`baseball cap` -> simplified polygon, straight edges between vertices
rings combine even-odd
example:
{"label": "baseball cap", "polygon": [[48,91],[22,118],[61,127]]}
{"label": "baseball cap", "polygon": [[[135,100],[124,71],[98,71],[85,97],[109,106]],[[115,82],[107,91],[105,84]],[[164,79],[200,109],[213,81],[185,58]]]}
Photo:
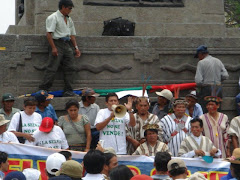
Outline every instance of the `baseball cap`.
{"label": "baseball cap", "polygon": [[54,126],[54,122],[52,118],[48,117],[44,117],[42,120],[41,124],[39,128],[40,131],[45,132],[50,132]]}
{"label": "baseball cap", "polygon": [[14,180],[12,179],[17,180],[26,180],[26,178],[24,174],[22,172],[18,171],[13,171],[9,173],[8,173],[4,179],[5,180]]}
{"label": "baseball cap", "polygon": [[35,98],[38,102],[45,102],[43,101],[48,100],[53,99],[54,95],[46,93],[48,92],[44,90],[41,90],[37,92],[36,91]]}
{"label": "baseball cap", "polygon": [[75,178],[81,178],[82,176],[83,169],[82,165],[78,162],[74,160],[69,160],[67,161],[62,163],[60,170],[56,172],[56,176],[59,176],[60,174],[64,174],[70,177]]}
{"label": "baseball cap", "polygon": [[40,174],[41,174],[39,170],[31,168],[27,168],[23,170],[23,174],[24,174],[27,180],[39,180],[39,178]]}
{"label": "baseball cap", "polygon": [[66,159],[62,154],[58,153],[54,153],[54,154],[49,155],[46,161],[46,168],[48,173],[52,175],[55,175],[56,172],[59,171],[62,164],[62,163],[66,161]]}
{"label": "baseball cap", "polygon": [[144,174],[142,175],[137,175],[133,176],[130,180],[153,180],[153,178],[151,178],[151,177]]}
{"label": "baseball cap", "polygon": [[91,88],[84,88],[82,91],[82,96],[92,96],[97,97],[101,95],[97,93],[95,93],[95,91]]}
{"label": "baseball cap", "polygon": [[191,97],[197,100],[198,99],[196,95],[196,91],[194,89],[193,91],[189,91],[191,92],[185,96],[187,97]]}
{"label": "baseball cap", "polygon": [[201,45],[197,48],[197,49],[196,53],[194,57],[194,58],[198,58],[198,54],[201,53],[208,53],[207,46]]}
{"label": "baseball cap", "polygon": [[8,123],[9,121],[10,123],[10,120],[6,120],[4,116],[5,115],[0,114],[0,126],[1,126]]}
{"label": "baseball cap", "polygon": [[[179,159],[171,159],[168,163],[167,165],[168,171],[172,171],[171,170],[180,168],[185,167],[186,168],[185,162],[183,160]],[[174,164],[176,164],[176,166],[171,166]]]}
{"label": "baseball cap", "polygon": [[170,102],[172,100],[173,96],[172,92],[171,91],[167,89],[163,89],[161,92],[157,92],[155,93],[159,96],[161,96],[169,100]]}
{"label": "baseball cap", "polygon": [[5,93],[4,95],[3,93],[2,100],[3,101],[14,101],[15,99],[13,95],[14,94],[9,93]]}

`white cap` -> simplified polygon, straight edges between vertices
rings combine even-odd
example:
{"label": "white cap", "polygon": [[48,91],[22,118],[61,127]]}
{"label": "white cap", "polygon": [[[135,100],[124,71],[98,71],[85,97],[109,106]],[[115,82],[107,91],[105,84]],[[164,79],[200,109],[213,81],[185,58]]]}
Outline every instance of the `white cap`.
{"label": "white cap", "polygon": [[159,96],[161,96],[169,100],[170,102],[172,100],[173,96],[172,92],[171,91],[167,89],[163,89],[161,92],[157,92],[155,93]]}
{"label": "white cap", "polygon": [[66,160],[65,156],[59,153],[55,153],[50,155],[49,155],[46,161],[46,168],[48,173],[52,175],[55,175],[56,171],[60,170],[60,168],[63,162],[67,161]]}
{"label": "white cap", "polygon": [[26,179],[27,180],[39,180],[39,178],[40,174],[41,174],[39,170],[31,168],[28,168],[23,170],[23,174],[25,175]]}

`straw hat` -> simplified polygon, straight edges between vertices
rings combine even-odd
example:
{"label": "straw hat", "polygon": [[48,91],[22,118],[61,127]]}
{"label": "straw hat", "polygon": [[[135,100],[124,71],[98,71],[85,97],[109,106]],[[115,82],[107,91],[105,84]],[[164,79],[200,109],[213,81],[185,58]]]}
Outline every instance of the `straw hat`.
{"label": "straw hat", "polygon": [[10,123],[10,120],[6,120],[4,116],[5,115],[0,114],[0,126],[7,124],[9,121]]}

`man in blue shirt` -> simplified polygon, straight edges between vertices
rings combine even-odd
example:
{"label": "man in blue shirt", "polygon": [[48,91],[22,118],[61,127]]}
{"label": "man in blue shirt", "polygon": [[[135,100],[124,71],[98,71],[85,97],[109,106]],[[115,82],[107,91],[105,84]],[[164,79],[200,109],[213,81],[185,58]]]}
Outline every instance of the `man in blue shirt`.
{"label": "man in blue shirt", "polygon": [[188,101],[188,105],[186,109],[186,114],[192,117],[193,118],[200,117],[203,113],[203,111],[201,105],[197,103],[197,100],[196,91],[191,91],[190,93],[186,95],[186,98],[185,96],[187,103]]}
{"label": "man in blue shirt", "polygon": [[53,119],[55,123],[59,120],[58,119],[55,111],[53,107],[50,103],[50,100],[53,99],[54,96],[50,94],[49,94],[45,91],[43,90],[38,91],[35,95],[35,98],[37,101],[38,102],[35,112],[39,113],[42,117],[42,118],[47,117],[49,117]]}

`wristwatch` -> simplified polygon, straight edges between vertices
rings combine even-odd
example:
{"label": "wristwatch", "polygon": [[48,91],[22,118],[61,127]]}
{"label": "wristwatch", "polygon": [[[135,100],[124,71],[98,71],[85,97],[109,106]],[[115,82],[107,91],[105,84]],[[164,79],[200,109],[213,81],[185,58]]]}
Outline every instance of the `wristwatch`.
{"label": "wristwatch", "polygon": [[132,109],[127,111],[129,112],[127,113],[134,113],[134,110]]}

